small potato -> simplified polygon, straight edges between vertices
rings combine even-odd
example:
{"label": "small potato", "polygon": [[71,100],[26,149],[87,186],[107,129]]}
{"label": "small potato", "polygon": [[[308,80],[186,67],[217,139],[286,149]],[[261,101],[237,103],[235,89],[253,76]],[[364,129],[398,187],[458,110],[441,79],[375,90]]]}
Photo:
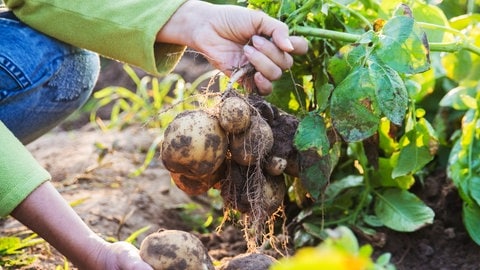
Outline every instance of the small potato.
{"label": "small potato", "polygon": [[225,99],[220,105],[219,116],[219,122],[222,127],[227,133],[238,134],[244,132],[250,125],[250,120],[251,116],[250,105],[244,100],[242,98],[233,96]]}
{"label": "small potato", "polygon": [[287,160],[284,159],[280,157],[275,156],[271,156],[267,161],[264,168],[267,173],[273,176],[281,175],[284,171],[287,166]]}
{"label": "small potato", "polygon": [[235,135],[233,135],[230,141],[230,150],[232,159],[239,164],[245,166],[253,165],[257,160],[264,157],[272,148],[274,140],[272,130],[266,121],[260,116],[255,115],[251,119],[251,123],[250,128],[243,133]]}
{"label": "small potato", "polygon": [[247,253],[245,254],[241,254],[234,257],[230,260],[218,268],[218,270],[268,270],[271,265],[275,262],[277,262],[277,260],[271,256],[265,254],[259,253]]}
{"label": "small potato", "polygon": [[148,235],[142,242],[140,248],[140,255],[142,259],[156,270],[213,270],[215,269],[206,248],[200,240],[195,236],[187,232],[176,230],[164,230]]}
{"label": "small potato", "polygon": [[163,163],[167,169],[171,172],[184,174],[192,176],[198,176],[212,174],[218,169],[225,159],[228,144],[228,140],[216,117],[202,110],[193,110],[180,113],[168,126],[164,134],[164,139],[162,143],[161,156]]}
{"label": "small potato", "polygon": [[273,214],[282,204],[287,191],[285,183],[285,179],[283,173],[282,175],[274,176],[266,175],[266,182],[263,188],[264,195],[266,202],[266,209],[269,214]]}

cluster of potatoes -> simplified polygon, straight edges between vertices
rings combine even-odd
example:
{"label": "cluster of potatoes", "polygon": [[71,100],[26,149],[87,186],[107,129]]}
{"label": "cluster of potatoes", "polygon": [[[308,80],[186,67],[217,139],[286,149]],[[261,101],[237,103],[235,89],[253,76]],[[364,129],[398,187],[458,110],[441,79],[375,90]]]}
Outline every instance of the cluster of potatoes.
{"label": "cluster of potatoes", "polygon": [[[246,213],[251,212],[253,208],[259,207],[271,214],[282,204],[286,189],[284,177],[284,173],[296,176],[297,164],[293,142],[293,133],[281,136],[286,127],[274,121],[290,116],[281,113],[258,96],[251,99],[240,96],[237,92],[231,91],[224,94],[221,102],[213,109],[200,109],[185,111],[179,114],[175,118],[168,126],[165,131],[161,149],[161,156],[164,166],[169,170],[174,183],[182,190],[191,196],[201,194],[212,188],[219,188],[227,207]],[[255,206],[257,202],[253,197],[262,199],[261,205]],[[278,149],[285,149],[286,146],[289,150],[278,153]],[[296,127],[289,129],[295,131]]]}

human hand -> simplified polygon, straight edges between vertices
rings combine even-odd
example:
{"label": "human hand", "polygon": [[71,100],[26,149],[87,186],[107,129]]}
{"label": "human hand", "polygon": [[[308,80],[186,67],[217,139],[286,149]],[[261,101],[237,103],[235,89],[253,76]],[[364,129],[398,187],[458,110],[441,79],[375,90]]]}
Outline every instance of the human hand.
{"label": "human hand", "polygon": [[154,269],[140,258],[139,251],[134,246],[126,242],[114,242],[116,243],[107,244],[103,250],[99,252],[98,261],[102,261],[105,263],[105,267],[101,269],[122,270],[152,270]]}
{"label": "human hand", "polygon": [[254,83],[258,88],[259,93],[265,95],[270,93],[272,89],[272,81],[280,78],[283,71],[291,67],[293,60],[291,54],[304,54],[308,49],[307,41],[303,37],[289,36],[288,27],[283,23],[270,17],[265,13],[231,5],[215,5],[200,1],[188,1],[182,5],[157,35],[157,41],[176,44],[186,45],[205,55],[209,62],[230,77],[233,69],[243,66],[249,62],[257,70],[253,76]]}

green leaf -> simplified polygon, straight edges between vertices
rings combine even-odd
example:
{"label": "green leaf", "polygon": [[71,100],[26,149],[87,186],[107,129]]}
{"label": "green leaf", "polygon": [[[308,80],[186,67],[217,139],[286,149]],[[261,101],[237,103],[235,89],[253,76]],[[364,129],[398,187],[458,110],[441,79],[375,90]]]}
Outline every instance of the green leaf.
{"label": "green leaf", "polygon": [[417,230],[424,226],[433,222],[434,214],[433,210],[427,206],[415,195],[405,190],[395,189],[391,188],[377,194],[377,198],[375,206],[375,213],[384,224],[387,227],[397,231],[410,232]]}
{"label": "green leaf", "polygon": [[294,137],[294,143],[296,148],[300,151],[308,150],[313,148],[317,151],[319,155],[323,156],[327,154],[329,150],[330,146],[326,131],[324,120],[318,113],[312,112],[305,117],[300,123],[297,129],[296,133]]}
{"label": "green leaf", "polygon": [[323,244],[338,248],[351,254],[357,254],[360,247],[357,239],[355,235],[348,227],[344,226],[339,226],[334,229],[326,229],[327,234],[328,232],[329,238]]}
{"label": "green leaf", "polygon": [[334,82],[337,84],[344,80],[348,75],[353,67],[360,66],[362,62],[364,62],[367,53],[365,45],[359,44],[350,44],[342,47],[338,50],[337,54],[329,59],[328,67],[328,71]]}
{"label": "green leaf", "polygon": [[429,51],[428,44],[425,33],[416,25],[413,18],[409,16],[404,16],[402,15],[394,17],[387,22],[379,34],[377,45],[376,53],[381,60],[398,72],[413,74],[423,72],[430,68]]}
{"label": "green leaf", "polygon": [[470,85],[468,86],[462,85],[459,86],[454,88],[449,91],[448,92],[442,99],[439,104],[439,106],[450,107],[451,107],[457,110],[465,110],[469,109],[469,108],[462,97],[463,96],[468,96],[473,98],[476,96],[477,92],[475,85]]}
{"label": "green leaf", "polygon": [[469,191],[471,196],[479,206],[480,204],[480,173],[476,172],[472,172],[469,179],[468,178],[469,186]]}
{"label": "green leaf", "polygon": [[[414,19],[418,22],[425,22],[436,25],[441,26],[448,27],[449,25],[448,19],[445,15],[443,11],[437,6],[432,5],[424,3],[420,1],[415,1],[412,7]],[[425,32],[430,42],[444,42],[445,30],[439,27],[432,29],[428,28],[424,29]]]}
{"label": "green leaf", "polygon": [[301,108],[306,108],[306,103],[305,101],[306,97],[305,93],[301,88],[296,86],[292,78],[290,73],[286,72],[281,78],[273,83],[274,91],[269,95],[265,99],[271,103],[274,104],[288,113],[295,114],[301,110]]}
{"label": "green leaf", "polygon": [[414,128],[409,131],[401,138],[400,143],[401,148],[397,163],[392,173],[392,177],[394,178],[415,173],[420,170],[434,158],[434,151],[430,148],[436,145],[437,140],[431,132],[425,119],[422,118],[416,122]]}
{"label": "green leaf", "polygon": [[448,177],[452,180],[457,189],[462,200],[470,204],[474,203],[472,199],[469,194],[469,188],[468,181],[464,180],[468,178],[469,171],[467,163],[468,163],[468,153],[461,145],[460,140],[457,140],[452,148],[450,152],[447,168],[447,173]]}
{"label": "green leaf", "polygon": [[480,155],[480,134],[477,126],[478,118],[476,110],[470,110],[465,113],[462,124],[462,132],[460,138],[455,143],[450,152],[447,168],[448,177],[449,176],[457,188],[462,199],[469,204],[474,204],[474,199],[478,205],[480,202],[480,159],[478,158]]}
{"label": "green leaf", "polygon": [[383,114],[393,123],[397,125],[401,125],[403,121],[407,109],[408,99],[408,93],[403,81],[396,71],[384,65],[383,66],[374,62],[370,64],[370,69],[371,77],[376,79],[376,94],[379,106]]}
{"label": "green leaf", "polygon": [[379,166],[377,170],[373,172],[373,178],[372,183],[374,186],[389,187],[395,187],[406,190],[410,188],[415,182],[414,178],[411,174],[398,177],[394,178],[392,177],[392,173],[394,168],[392,164],[396,164],[396,159],[398,155],[394,155],[390,158],[386,158],[380,157],[379,160]]}
{"label": "green leaf", "polygon": [[342,136],[348,142],[360,141],[373,135],[377,130],[381,116],[381,112],[375,94],[376,90],[376,86],[374,78],[372,78],[368,68],[362,67],[357,67],[340,83],[332,93],[331,102],[331,118],[336,129]]}
{"label": "green leaf", "polygon": [[473,240],[479,245],[480,245],[480,209],[479,205],[475,204],[471,204],[465,203],[463,205],[463,221],[467,230],[467,231],[472,239]]}
{"label": "green leaf", "polygon": [[328,185],[326,189],[325,194],[326,199],[333,199],[344,190],[345,190],[349,188],[355,187],[363,185],[363,176],[357,175],[349,175],[343,179],[337,180]]}
{"label": "green leaf", "polygon": [[303,185],[313,198],[318,199],[325,186],[329,181],[332,170],[332,166],[331,159],[329,155],[324,156],[320,156],[316,150],[309,149],[311,150],[299,151],[300,177]]}

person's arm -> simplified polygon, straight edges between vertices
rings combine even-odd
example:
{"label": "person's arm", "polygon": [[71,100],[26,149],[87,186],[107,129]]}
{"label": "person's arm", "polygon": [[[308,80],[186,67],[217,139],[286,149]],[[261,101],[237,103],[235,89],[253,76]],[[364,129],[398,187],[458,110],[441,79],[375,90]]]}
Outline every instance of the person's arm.
{"label": "person's arm", "polygon": [[163,43],[179,44],[186,45],[205,55],[212,64],[223,72],[229,75],[234,68],[241,67],[250,62],[255,68],[254,80],[261,94],[269,94],[272,89],[271,81],[279,79],[285,69],[290,68],[293,63],[292,54],[305,54],[309,46],[303,37],[289,36],[289,29],[286,25],[262,12],[232,5],[215,5],[202,1],[190,0],[183,4],[158,33],[156,40]]}
{"label": "person's arm", "polygon": [[152,270],[152,268],[141,259],[137,249],[130,245],[124,242],[108,243],[101,238],[86,225],[57,191],[50,182],[45,182],[37,188],[19,205],[14,210],[11,214],[12,216],[37,233],[75,264],[75,266],[81,269],[123,269]]}
{"label": "person's arm", "polygon": [[137,66],[154,75],[166,74],[172,70],[184,52],[185,46],[181,45],[163,44],[157,43],[155,39],[157,33],[167,22],[173,14],[186,0],[111,0],[104,1],[90,0],[77,1],[73,0],[4,0],[6,5],[21,21],[38,30],[66,43],[96,52],[104,56]]}
{"label": "person's arm", "polygon": [[171,71],[182,55],[185,47],[189,46],[202,54],[216,67],[229,76],[232,69],[240,67],[249,62],[256,68],[254,79],[261,94],[268,94],[272,89],[271,81],[279,78],[284,70],[289,68],[294,63],[289,53],[304,53],[308,50],[305,38],[290,36],[286,25],[262,12],[232,5],[214,5],[207,2],[195,0],[117,0],[103,1],[100,6],[96,0],[75,1],[71,0],[5,0],[6,4],[22,21],[39,30],[65,42],[94,51],[106,56],[138,66],[152,74],[162,74]]}
{"label": "person's arm", "polygon": [[141,260],[135,247],[125,242],[108,243],[93,232],[79,217],[55,189],[49,181],[50,177],[49,173],[39,165],[34,158],[22,144],[8,129],[0,120],[0,217],[11,215],[42,237],[78,266],[82,269],[124,269],[153,270],[150,266]]}

